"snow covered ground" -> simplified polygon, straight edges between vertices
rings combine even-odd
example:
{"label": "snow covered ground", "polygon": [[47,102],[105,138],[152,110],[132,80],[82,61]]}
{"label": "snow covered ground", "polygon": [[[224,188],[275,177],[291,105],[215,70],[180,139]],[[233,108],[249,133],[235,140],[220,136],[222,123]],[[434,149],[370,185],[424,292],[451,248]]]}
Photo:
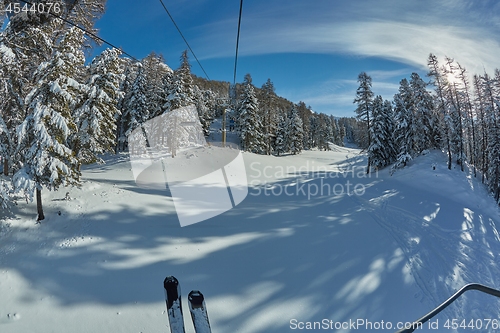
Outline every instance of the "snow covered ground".
{"label": "snow covered ground", "polygon": [[[243,153],[250,187],[248,197],[237,207],[209,220],[181,228],[171,199],[166,196],[166,190],[139,188],[134,182],[127,153],[106,157],[106,165],[84,167],[82,187],[43,193],[46,220],[35,226],[36,206],[20,201],[14,209],[15,216],[5,217],[0,226],[0,333],[44,332],[168,332],[162,281],[168,275],[175,275],[181,284],[187,332],[193,332],[186,301],[188,291],[198,289],[204,293],[213,333],[287,332],[300,331],[301,323],[330,321],[339,323],[369,321],[374,325],[384,322],[385,332],[395,332],[397,323],[415,320],[443,301],[465,283],[476,282],[499,288],[500,220],[499,210],[478,181],[457,170],[447,170],[444,155],[434,151],[415,160],[410,166],[391,175],[385,170],[368,178],[364,173],[366,159],[357,149],[334,147],[333,152],[307,151],[295,156],[277,157]],[[500,302],[472,290],[438,317],[439,331],[496,331],[444,328],[447,319],[500,319]],[[375,331],[367,324],[333,331],[340,332]],[[178,163],[196,163],[197,154],[178,154]],[[419,332],[437,332],[426,325]],[[216,147],[202,149],[217,152]],[[67,191],[72,200],[64,200]]]}

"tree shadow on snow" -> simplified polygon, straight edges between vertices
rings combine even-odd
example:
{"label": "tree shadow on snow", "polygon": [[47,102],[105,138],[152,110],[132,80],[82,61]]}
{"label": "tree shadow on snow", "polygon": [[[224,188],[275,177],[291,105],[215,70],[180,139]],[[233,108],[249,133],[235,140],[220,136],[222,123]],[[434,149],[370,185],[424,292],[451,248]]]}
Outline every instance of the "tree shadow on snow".
{"label": "tree shadow on snow", "polygon": [[[64,206],[47,206],[47,215],[52,216],[39,227],[44,230],[30,229],[26,237],[5,238],[2,247],[11,249],[8,253],[0,254],[2,268],[16,270],[39,292],[53,296],[64,306],[94,303],[118,306],[137,302],[157,304],[159,312],[164,308],[162,282],[166,275],[175,275],[181,283],[184,300],[191,289],[198,289],[204,292],[213,332],[290,332],[292,321],[321,321],[325,319],[341,322],[360,319],[374,321],[410,321],[418,318],[430,302],[419,302],[437,291],[436,299],[446,296],[449,290],[438,287],[428,289],[436,280],[448,278],[458,262],[464,262],[464,248],[456,257],[456,263],[441,265],[437,274],[422,271],[441,263],[429,251],[439,250],[432,244],[440,244],[458,251],[461,246],[474,244],[461,241],[461,235],[437,242],[431,237],[446,237],[436,229],[430,233],[422,223],[428,215],[432,221],[439,221],[442,211],[435,214],[437,204],[422,197],[419,202],[404,199],[413,190],[397,184],[397,189],[380,179],[361,178],[348,174],[342,178],[327,177],[321,172],[300,172],[288,179],[250,188],[248,197],[237,207],[207,221],[181,228],[170,202],[164,192],[152,193],[134,186],[129,180],[110,180],[123,194],[105,208],[74,216],[74,207],[66,210]],[[334,186],[349,180],[364,185],[364,194],[332,192]],[[160,198],[139,209],[130,205],[136,195],[153,195]],[[488,223],[485,217],[471,216],[472,230],[479,230]],[[463,211],[446,213],[446,218],[464,219]],[[396,221],[410,224],[409,228],[392,229]],[[23,302],[36,302],[27,290]],[[323,195],[310,193],[323,187]],[[75,199],[67,205],[85,204]],[[444,210],[447,202],[436,203]],[[357,156],[350,166],[359,165]],[[54,214],[57,208],[62,211],[61,216]],[[472,263],[475,257],[470,257],[465,263]],[[373,331],[362,327],[355,331]],[[409,216],[409,211],[422,213]],[[414,263],[418,257],[422,264]]]}

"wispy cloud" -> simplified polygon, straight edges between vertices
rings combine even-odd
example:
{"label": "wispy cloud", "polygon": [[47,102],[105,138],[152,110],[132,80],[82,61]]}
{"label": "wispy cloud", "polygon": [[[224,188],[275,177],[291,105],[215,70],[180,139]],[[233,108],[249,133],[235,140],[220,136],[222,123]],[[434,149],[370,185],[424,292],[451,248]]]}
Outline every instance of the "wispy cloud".
{"label": "wispy cloud", "polygon": [[[255,0],[244,5],[240,47],[240,56],[289,53],[326,54],[390,60],[402,64],[397,70],[366,70],[372,76],[374,93],[390,100],[397,91],[400,79],[409,75],[413,71],[427,72],[427,58],[431,52],[443,59],[445,55],[455,59],[471,73],[491,72],[500,66],[500,41],[498,37],[500,33],[500,3],[496,0],[407,0],[380,0],[376,2],[369,0],[343,1],[316,0],[312,3],[300,0],[290,0],[285,3],[277,0]],[[316,83],[310,81],[299,87],[284,87],[280,94],[296,102],[301,100],[319,110],[340,115],[352,116],[354,108],[352,103],[358,83],[354,80],[341,80],[340,76]],[[234,13],[193,28],[193,35],[201,36],[193,41],[203,58],[221,58],[234,57],[237,17]],[[313,69],[315,64],[303,64]]]}
{"label": "wispy cloud", "polygon": [[[326,1],[318,1],[308,7],[291,0],[285,7],[276,7],[274,1],[270,1],[265,10],[250,9],[243,22],[240,53],[244,55],[251,55],[292,52],[303,53],[346,54],[365,56],[374,56],[424,68],[428,57],[431,52],[441,57],[445,55],[454,58],[472,72],[483,72],[483,67],[490,71],[499,66],[500,43],[497,37],[500,31],[500,24],[491,18],[495,11],[499,11],[500,7],[492,2],[486,1],[492,6],[464,0],[443,1],[438,5],[430,1],[394,1],[386,0],[376,4],[370,1],[362,1],[340,6],[338,2]],[[202,28],[204,32],[204,53],[211,57],[226,57],[234,54],[234,20],[226,20],[206,25]]]}
{"label": "wispy cloud", "polygon": [[407,75],[414,69],[408,67],[404,68],[395,70],[373,70],[369,72],[370,77],[374,80],[384,80],[396,78],[399,79]]}
{"label": "wispy cloud", "polygon": [[[311,86],[305,89],[303,88],[293,91],[279,92],[280,94],[294,96],[297,101],[304,101],[308,105],[313,105],[313,110],[316,108],[326,112],[341,116],[351,117],[355,108],[353,103],[357,87],[360,85],[356,80],[332,79]],[[383,96],[383,98],[391,100],[394,94],[398,91],[399,86],[398,84],[377,80],[395,76],[402,77],[396,74],[400,71],[377,71],[374,76],[370,73],[373,79],[373,90],[375,94]]]}

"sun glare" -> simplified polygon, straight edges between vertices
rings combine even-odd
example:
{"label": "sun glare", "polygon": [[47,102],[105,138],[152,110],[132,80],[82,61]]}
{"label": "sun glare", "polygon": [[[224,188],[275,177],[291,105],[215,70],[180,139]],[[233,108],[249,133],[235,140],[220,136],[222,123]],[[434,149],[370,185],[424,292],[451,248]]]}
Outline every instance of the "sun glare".
{"label": "sun glare", "polygon": [[460,83],[460,79],[456,77],[457,76],[452,73],[447,73],[446,76],[446,80],[451,84],[458,84]]}

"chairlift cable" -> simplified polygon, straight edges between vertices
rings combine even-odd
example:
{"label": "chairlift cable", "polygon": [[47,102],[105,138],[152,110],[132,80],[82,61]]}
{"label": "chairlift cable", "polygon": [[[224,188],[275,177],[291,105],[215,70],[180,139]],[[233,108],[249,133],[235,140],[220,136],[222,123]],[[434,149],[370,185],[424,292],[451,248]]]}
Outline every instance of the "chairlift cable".
{"label": "chairlift cable", "polygon": [[240,6],[239,13],[238,26],[237,33],[236,46],[235,61],[234,68],[233,85],[237,84],[236,83],[237,65],[238,58],[239,44],[240,34],[241,22],[242,14],[243,0],[240,0]]}
{"label": "chairlift cable", "polygon": [[195,53],[194,52],[186,39],[178,26],[167,8],[162,0],[160,0],[160,2],[176,28],[179,33],[190,51],[193,55],[196,61],[204,73],[208,80],[210,80],[209,76],[208,75],[198,59]]}
{"label": "chairlift cable", "polygon": [[[126,52],[121,48],[116,46],[100,37],[93,33],[64,18],[50,11],[49,14],[61,20],[66,23],[70,24],[70,25],[75,27],[82,31],[89,36],[90,36],[112,47],[121,51],[121,53],[129,57],[133,60],[137,62],[139,62],[139,60],[133,56]],[[20,0],[27,4],[33,6],[34,4],[26,0]]]}

